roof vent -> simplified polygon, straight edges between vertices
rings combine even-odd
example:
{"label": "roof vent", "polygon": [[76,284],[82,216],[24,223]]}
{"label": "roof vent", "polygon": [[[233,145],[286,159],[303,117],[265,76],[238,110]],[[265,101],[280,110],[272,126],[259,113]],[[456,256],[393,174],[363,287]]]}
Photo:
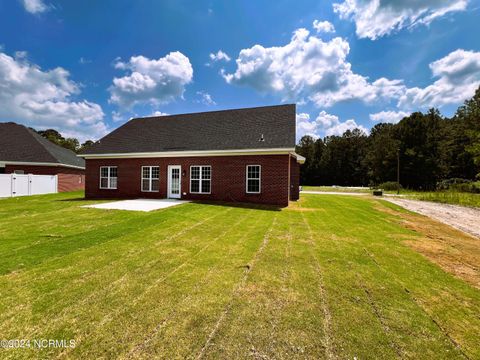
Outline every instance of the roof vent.
{"label": "roof vent", "polygon": [[265,141],[264,136],[262,133],[261,136],[259,140],[260,142],[264,142]]}

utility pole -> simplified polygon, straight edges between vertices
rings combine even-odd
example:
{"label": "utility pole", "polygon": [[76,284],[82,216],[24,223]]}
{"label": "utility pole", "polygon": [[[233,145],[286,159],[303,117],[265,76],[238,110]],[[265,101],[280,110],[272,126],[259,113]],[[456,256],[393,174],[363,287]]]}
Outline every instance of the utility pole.
{"label": "utility pole", "polygon": [[397,148],[397,194],[401,193],[400,192],[400,148]]}

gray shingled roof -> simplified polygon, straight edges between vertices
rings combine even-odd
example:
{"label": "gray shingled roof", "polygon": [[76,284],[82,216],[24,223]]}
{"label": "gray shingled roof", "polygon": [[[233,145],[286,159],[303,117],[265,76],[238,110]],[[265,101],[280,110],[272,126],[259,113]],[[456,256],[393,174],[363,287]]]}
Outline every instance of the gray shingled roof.
{"label": "gray shingled roof", "polygon": [[27,127],[11,122],[6,123],[0,123],[0,162],[21,162],[44,163],[54,163],[81,167],[85,167],[85,162],[72,151],[59,146],[49,141]]}
{"label": "gray shingled roof", "polygon": [[[274,106],[229,110],[142,118],[132,119],[106,136],[89,148],[82,154],[142,153],[147,152],[229,150],[254,149],[295,148],[295,104]],[[263,133],[264,141],[259,141]]]}

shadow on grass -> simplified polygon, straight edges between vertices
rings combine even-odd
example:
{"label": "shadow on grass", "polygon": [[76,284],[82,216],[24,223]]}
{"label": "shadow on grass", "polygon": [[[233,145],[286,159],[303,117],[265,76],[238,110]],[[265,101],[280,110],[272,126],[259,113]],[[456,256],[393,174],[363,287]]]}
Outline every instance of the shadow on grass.
{"label": "shadow on grass", "polygon": [[81,201],[85,201],[89,200],[83,197],[78,197],[80,198],[75,198],[59,199],[58,199],[54,201],[61,202],[72,202]]}
{"label": "shadow on grass", "polygon": [[221,207],[230,207],[250,209],[255,209],[269,211],[281,211],[281,208],[277,206],[260,204],[248,203],[233,202],[213,201],[195,200],[191,202],[193,203]]}
{"label": "shadow on grass", "polygon": [[[250,209],[254,209],[270,211],[279,211],[282,209],[280,207],[272,205],[257,204],[253,203],[231,202],[218,201],[198,200],[190,200],[192,203],[223,207],[230,207]],[[76,198],[58,199],[54,201],[63,202],[74,202],[97,201],[115,201],[130,200],[139,199],[138,197],[112,198],[92,198],[78,197]],[[158,198],[158,200],[164,199],[166,198]]]}
{"label": "shadow on grass", "polygon": [[[92,201],[115,201],[128,200],[124,198],[93,198],[77,197],[79,198],[58,199],[54,201],[63,202],[67,202]],[[135,199],[137,198],[133,198],[131,199]]]}

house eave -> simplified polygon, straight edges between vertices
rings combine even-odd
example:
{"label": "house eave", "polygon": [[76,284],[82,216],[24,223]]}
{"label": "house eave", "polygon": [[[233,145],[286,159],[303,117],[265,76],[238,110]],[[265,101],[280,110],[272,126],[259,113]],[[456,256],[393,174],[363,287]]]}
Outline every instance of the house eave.
{"label": "house eave", "polygon": [[250,149],[228,150],[191,151],[178,151],[156,152],[109,153],[99,154],[82,154],[76,155],[87,159],[131,158],[151,158],[174,157],[195,157],[218,156],[223,156],[268,155],[286,155],[291,153],[295,149],[291,148],[273,148],[269,149]]}
{"label": "house eave", "polygon": [[77,169],[85,170],[85,167],[78,166],[60,163],[40,162],[31,162],[11,161],[4,161],[0,160],[0,167],[4,167],[6,165],[12,165],[33,166],[38,166],[63,167]]}
{"label": "house eave", "polygon": [[300,155],[295,152],[291,152],[290,154],[294,157],[299,164],[304,164],[306,160],[306,158]]}

